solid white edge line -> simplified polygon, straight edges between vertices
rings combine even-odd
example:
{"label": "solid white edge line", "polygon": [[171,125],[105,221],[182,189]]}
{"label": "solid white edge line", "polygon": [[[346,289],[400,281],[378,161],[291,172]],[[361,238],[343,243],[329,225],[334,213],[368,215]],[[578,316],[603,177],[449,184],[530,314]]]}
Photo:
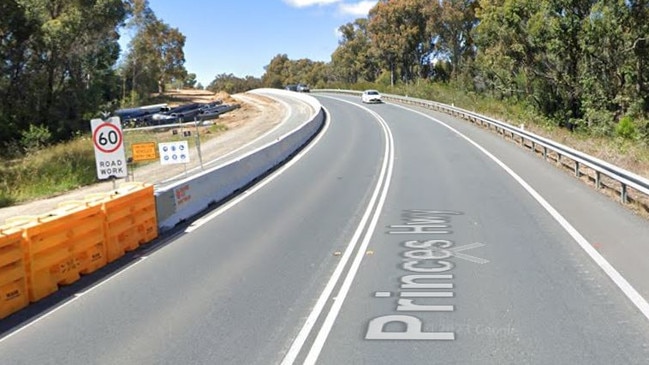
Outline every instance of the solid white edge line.
{"label": "solid white edge line", "polygon": [[464,139],[486,155],[502,168],[532,196],[562,227],[606,274],[649,321],[649,303],[600,253],[596,251],[581,233],[575,228],[549,203],[533,188],[522,178],[503,162],[477,143],[454,128],[431,116],[421,112],[396,104],[390,104],[395,106],[421,115],[445,127]]}
{"label": "solid white edge line", "polygon": [[[303,364],[315,364],[321,352],[341,309],[344,302],[359,269],[370,241],[373,235],[385,202],[391,181],[394,165],[394,143],[393,136],[389,127],[383,118],[382,118],[375,112],[363,106],[359,106],[373,114],[380,124],[384,132],[387,147],[386,152],[387,156],[385,158],[388,162],[387,171],[383,184],[380,199],[375,208],[373,216],[350,268],[344,280],[332,306],[324,321]],[[344,101],[357,106],[359,105],[352,103]]]}
{"label": "solid white edge line", "polygon": [[[384,154],[382,165],[377,184],[363,216],[354,234],[350,240],[339,262],[309,315],[307,317],[304,324],[297,335],[283,359],[280,365],[289,365],[293,364],[300,353],[317,320],[323,312],[324,308],[341,276],[345,267],[358,243],[359,239],[367,224],[373,211],[384,181],[388,166],[389,151],[390,145],[386,134],[386,147]],[[355,104],[349,103],[358,107],[362,107]],[[337,100],[343,101],[345,100],[333,98]],[[370,111],[366,107],[365,111]]]}
{"label": "solid white edge line", "polygon": [[[198,220],[184,231],[189,233],[204,224],[233,207],[272,181],[293,165],[312,149],[326,133],[330,125],[329,114],[325,108],[326,114],[325,126],[315,139],[292,159],[265,179],[250,189],[241,194],[231,201],[208,216]],[[0,339],[1,343],[53,314],[72,303],[86,294],[116,278],[143,261],[149,256],[141,256],[139,260],[127,266],[113,275],[82,292],[74,294],[71,299],[9,333]]]}

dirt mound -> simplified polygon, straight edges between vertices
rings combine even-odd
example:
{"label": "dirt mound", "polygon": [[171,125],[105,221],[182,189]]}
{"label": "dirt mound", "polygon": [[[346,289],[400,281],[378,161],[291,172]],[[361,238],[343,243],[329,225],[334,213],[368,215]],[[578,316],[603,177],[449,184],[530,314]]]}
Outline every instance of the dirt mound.
{"label": "dirt mound", "polygon": [[231,104],[238,103],[236,102],[238,101],[231,97],[231,95],[226,92],[222,91],[218,92],[219,93],[214,94],[214,100],[221,100],[226,104]]}
{"label": "dirt mound", "polygon": [[206,90],[184,89],[179,90],[172,90],[165,92],[163,96],[158,96],[157,99],[162,102],[168,102],[170,106],[174,106],[191,102],[198,103],[205,103],[220,100],[227,104],[232,104],[238,102],[230,95],[223,91],[216,93]]}

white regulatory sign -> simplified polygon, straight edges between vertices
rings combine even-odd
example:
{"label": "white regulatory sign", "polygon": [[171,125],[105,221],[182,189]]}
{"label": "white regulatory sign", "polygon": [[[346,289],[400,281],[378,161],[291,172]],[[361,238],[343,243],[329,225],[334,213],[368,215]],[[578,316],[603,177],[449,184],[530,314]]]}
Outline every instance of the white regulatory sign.
{"label": "white regulatory sign", "polygon": [[190,161],[188,143],[185,139],[185,141],[159,143],[159,152],[161,164],[172,164],[189,163]]}
{"label": "white regulatory sign", "polygon": [[107,179],[113,177],[119,178],[127,176],[127,165],[125,156],[123,136],[120,119],[119,117],[112,117],[108,120],[96,119],[91,120],[92,136],[95,154],[97,171],[97,175],[99,179]]}

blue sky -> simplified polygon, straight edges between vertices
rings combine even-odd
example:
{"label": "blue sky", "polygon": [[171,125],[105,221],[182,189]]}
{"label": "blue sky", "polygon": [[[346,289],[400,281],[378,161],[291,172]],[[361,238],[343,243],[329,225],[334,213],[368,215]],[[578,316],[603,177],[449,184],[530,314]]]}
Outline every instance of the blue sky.
{"label": "blue sky", "polygon": [[[185,49],[186,69],[191,73],[195,73],[199,82],[206,86],[219,74],[225,73],[243,77],[247,75],[258,77],[263,75],[265,67],[276,54],[286,54],[291,59],[308,58],[312,60],[329,62],[331,55],[338,45],[337,28],[358,18],[366,17],[369,9],[376,4],[376,0],[190,0],[183,1],[171,0],[149,0],[149,5],[158,17],[171,26],[179,29],[186,37]],[[122,43],[128,42],[129,35],[124,33]]]}

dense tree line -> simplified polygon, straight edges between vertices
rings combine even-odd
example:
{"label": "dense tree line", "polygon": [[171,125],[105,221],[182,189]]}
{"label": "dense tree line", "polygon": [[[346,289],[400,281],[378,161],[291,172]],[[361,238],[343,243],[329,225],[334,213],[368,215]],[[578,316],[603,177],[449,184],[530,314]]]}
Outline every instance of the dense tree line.
{"label": "dense tree line", "polygon": [[[79,131],[88,130],[88,120],[99,115],[103,111],[109,111],[121,106],[121,98],[141,100],[151,93],[162,89],[167,82],[186,77],[183,52],[184,35],[155,17],[146,0],[1,0],[0,5],[0,98],[0,155],[7,156],[41,144],[68,139]],[[119,33],[126,25],[135,32],[125,60],[120,67],[116,67],[120,56]]]}
{"label": "dense tree line", "polygon": [[649,4],[644,0],[615,1],[603,0],[502,1],[482,0],[478,14],[480,22],[476,29],[476,39],[478,50],[476,74],[483,78],[488,89],[498,95],[525,98],[544,114],[572,128],[576,126],[606,132],[613,123],[626,116],[638,119],[646,117],[649,110],[648,70],[643,66],[649,59]]}
{"label": "dense tree line", "polygon": [[[314,63],[307,60],[291,61],[284,55],[278,55],[270,62],[262,79],[265,86],[274,87],[297,81],[306,81],[313,85],[341,82],[349,84],[367,82],[394,83],[435,82],[450,82],[468,92],[482,93],[497,98],[526,103],[548,120],[560,125],[599,134],[611,134],[622,126],[633,137],[644,136],[649,139],[649,2],[642,0],[380,0],[366,17],[340,27],[340,42],[329,63],[319,65],[315,71]],[[307,66],[298,69],[298,63]]]}
{"label": "dense tree line", "polygon": [[213,92],[225,91],[229,94],[235,94],[262,87],[262,83],[260,79],[252,76],[247,76],[243,79],[232,74],[221,74],[216,76],[214,80],[208,85],[206,89]]}
{"label": "dense tree line", "polygon": [[265,73],[261,79],[262,83],[265,87],[282,88],[289,84],[293,84],[304,83],[315,87],[324,85],[331,80],[328,65],[324,62],[306,59],[290,60],[286,54],[277,54],[265,68]]}
{"label": "dense tree line", "polygon": [[[331,56],[331,62],[319,62],[306,59],[290,60],[286,54],[277,54],[269,63],[261,79],[248,76],[243,79],[230,74],[217,75],[208,89],[236,93],[261,86],[281,88],[288,84],[305,83],[314,88],[367,82],[383,84],[433,82],[449,82],[467,91],[525,103],[534,107],[539,114],[560,125],[602,134],[611,134],[622,127],[626,136],[649,136],[649,1],[641,0],[381,0],[370,10],[369,16],[341,26],[339,46]],[[115,108],[144,102],[151,93],[164,91],[166,85],[196,87],[196,75],[186,72],[183,48],[186,39],[181,32],[157,18],[145,0],[2,0],[0,4],[0,118],[0,150],[3,155],[53,141],[63,140],[88,127],[88,119]],[[131,43],[120,64],[119,36],[123,29],[132,32]]]}

